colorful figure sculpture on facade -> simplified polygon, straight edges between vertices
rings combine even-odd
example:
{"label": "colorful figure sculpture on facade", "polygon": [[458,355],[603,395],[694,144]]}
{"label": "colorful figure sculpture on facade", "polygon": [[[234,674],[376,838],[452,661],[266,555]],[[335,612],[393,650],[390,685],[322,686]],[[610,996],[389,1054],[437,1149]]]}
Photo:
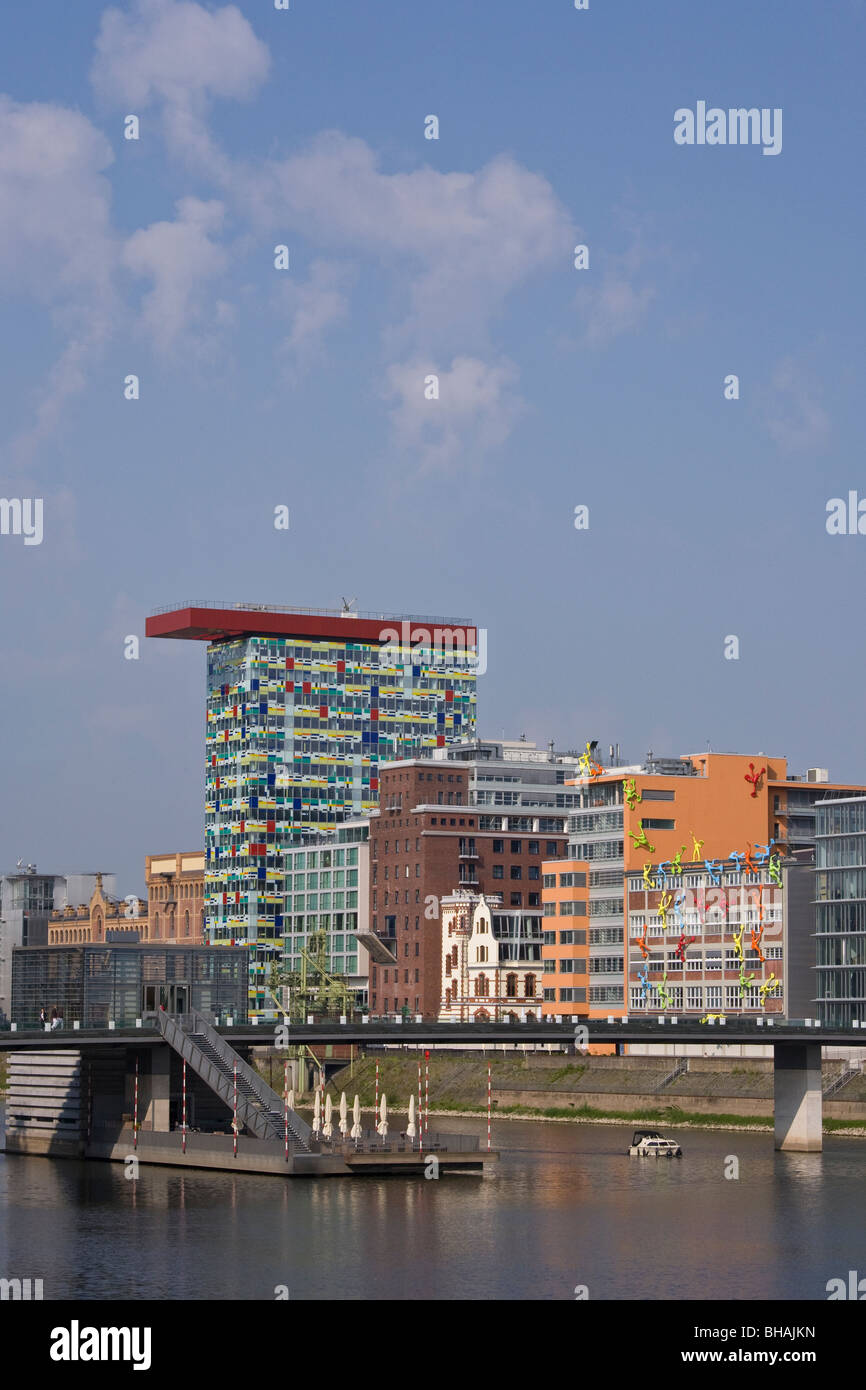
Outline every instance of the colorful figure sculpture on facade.
{"label": "colorful figure sculpture on facade", "polygon": [[782,882],[781,871],[781,856],[777,854],[770,857],[768,868],[771,880],[780,886]]}
{"label": "colorful figure sculpture on facade", "polygon": [[752,874],[757,874],[757,868],[753,859],[753,848],[751,843],[747,842],[747,847],[745,856],[745,860],[748,871]]}
{"label": "colorful figure sculpture on facade", "polygon": [[756,850],[759,855],[757,863],[761,865],[766,863],[775,844],[775,840],[771,839],[767,845],[756,845]]}
{"label": "colorful figure sculpture on facade", "polygon": [[721,873],[722,865],[721,861],[713,861],[705,859],[705,867],[713,883],[719,885],[721,882]]}
{"label": "colorful figure sculpture on facade", "polygon": [[660,898],[658,909],[658,914],[661,920],[664,931],[667,931],[667,912],[672,900],[672,895],[667,892],[663,892]]}
{"label": "colorful figure sculpture on facade", "polygon": [[741,968],[744,963],[744,956],[743,939],[745,932],[745,924],[741,924],[739,933],[734,933],[733,937],[736,953],[741,963]]}
{"label": "colorful figure sculpture on facade", "polygon": [[764,1006],[768,994],[774,993],[781,988],[781,981],[776,978],[772,973],[765,982],[760,985],[759,991],[761,1006]]}
{"label": "colorful figure sculpture on facade", "polygon": [[722,1014],[716,1014],[708,1013],[700,1018],[699,1022],[702,1024],[710,1023],[715,1021],[719,1021],[723,1020],[725,1016]]}
{"label": "colorful figure sculpture on facade", "polygon": [[626,802],[631,810],[634,810],[636,804],[642,801],[642,794],[636,790],[635,779],[623,779],[624,797]]}
{"label": "colorful figure sculpture on facade", "polygon": [[636,943],[641,951],[645,960],[647,960],[649,956],[649,952],[646,943],[646,928],[644,928],[644,932],[640,937],[636,938]]}
{"label": "colorful figure sculpture on facade", "polygon": [[650,871],[653,867],[652,862],[648,861],[643,864],[643,881],[646,888],[650,889],[656,886],[655,880],[650,876]]}
{"label": "colorful figure sculpture on facade", "polygon": [[745,858],[743,852],[731,851],[728,856],[730,860],[734,861],[736,871],[742,872],[742,865]]}
{"label": "colorful figure sculpture on facade", "polygon": [[666,886],[670,861],[661,861],[658,867],[657,872],[659,876],[659,881],[661,885]]}
{"label": "colorful figure sculpture on facade", "polygon": [[753,789],[750,795],[756,799],[759,781],[766,771],[766,767],[762,767],[757,773],[755,770],[754,762],[749,762],[750,773],[744,774],[744,780],[752,784]]}
{"label": "colorful figure sculpture on facade", "polygon": [[761,948],[761,941],[763,934],[763,929],[759,930],[752,930],[750,939],[752,951],[756,953],[761,963],[765,963],[766,959]]}
{"label": "colorful figure sculpture on facade", "polygon": [[649,994],[650,984],[648,974],[648,966],[644,964],[643,970],[638,972],[637,977],[640,987],[642,1000],[646,1000]]}
{"label": "colorful figure sculpture on facade", "polygon": [[604,774],[604,768],[598,763],[593,761],[593,754],[598,745],[598,741],[595,740],[591,742],[587,741],[584,754],[578,760],[578,766],[581,770],[584,776],[592,780]]}
{"label": "colorful figure sculpture on facade", "polygon": [[678,875],[683,873],[682,856],[686,851],[687,847],[684,845],[674,857],[672,861],[672,874]]}
{"label": "colorful figure sculpture on facade", "polygon": [[633,841],[633,849],[646,848],[650,854],[655,853],[655,846],[650,844],[649,842],[641,820],[638,821],[638,832],[627,832]]}
{"label": "colorful figure sculpture on facade", "polygon": [[751,986],[755,978],[754,972],[750,972],[747,976],[743,965],[741,965],[739,976],[739,985],[742,998]]}
{"label": "colorful figure sculpture on facade", "polygon": [[664,971],[661,983],[656,983],[655,987],[661,1001],[662,1008],[664,1009],[674,1004],[673,996],[667,990],[667,972]]}
{"label": "colorful figure sculpture on facade", "polygon": [[703,848],[705,841],[703,840],[698,840],[694,833],[690,831],[693,842],[692,862],[697,862],[700,857],[700,852]]}
{"label": "colorful figure sculpture on facade", "polygon": [[687,893],[683,890],[674,898],[674,912],[677,926],[682,932],[684,929],[684,921],[682,908],[687,899]]}
{"label": "colorful figure sculpture on facade", "polygon": [[686,937],[685,933],[681,933],[675,952],[685,964],[685,952],[688,946],[694,943],[696,939],[694,936]]}

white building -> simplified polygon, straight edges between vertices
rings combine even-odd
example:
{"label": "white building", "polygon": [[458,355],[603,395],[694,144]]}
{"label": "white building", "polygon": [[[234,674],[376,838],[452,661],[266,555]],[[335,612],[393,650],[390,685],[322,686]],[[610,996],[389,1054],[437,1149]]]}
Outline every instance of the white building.
{"label": "white building", "polygon": [[501,1021],[507,1018],[531,1020],[539,1016],[542,994],[540,963],[501,959],[500,943],[493,933],[492,912],[502,907],[500,896],[459,891],[441,899],[442,927],[442,953],[440,1021],[466,1021],[473,1019]]}

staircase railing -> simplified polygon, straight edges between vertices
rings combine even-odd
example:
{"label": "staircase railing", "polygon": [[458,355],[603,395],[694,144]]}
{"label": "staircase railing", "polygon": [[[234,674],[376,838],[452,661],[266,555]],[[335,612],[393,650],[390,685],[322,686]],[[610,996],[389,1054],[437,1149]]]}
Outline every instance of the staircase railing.
{"label": "staircase railing", "polygon": [[[248,1094],[240,1087],[237,1092],[237,1112],[239,1121],[259,1138],[266,1139],[282,1138],[285,1134],[284,1101],[263,1080],[195,1010],[180,1016],[160,1011],[157,1016],[158,1027],[166,1041],[193,1069],[217,1096],[231,1109],[235,1103],[234,1073],[245,1082]],[[289,1131],[294,1147],[308,1150],[312,1131],[295,1111],[289,1110],[288,1115]],[[196,1035],[202,1038],[216,1055],[217,1063],[200,1048]]]}

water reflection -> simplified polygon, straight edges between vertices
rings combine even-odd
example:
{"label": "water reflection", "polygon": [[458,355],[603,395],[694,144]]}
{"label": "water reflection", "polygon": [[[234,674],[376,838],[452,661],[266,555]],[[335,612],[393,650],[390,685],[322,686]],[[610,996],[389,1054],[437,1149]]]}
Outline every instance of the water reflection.
{"label": "water reflection", "polygon": [[[298,1180],[141,1166],[137,1182],[126,1179],[121,1165],[0,1156],[0,1272],[44,1278],[46,1298],[273,1299],[277,1286],[287,1285],[291,1299],[572,1299],[575,1285],[588,1284],[590,1298],[824,1298],[827,1279],[863,1265],[864,1218],[858,1201],[866,1160],[866,1142],[830,1137],[822,1154],[775,1154],[770,1134],[682,1131],[683,1160],[629,1160],[626,1152],[631,1127],[499,1122],[493,1132],[502,1160],[484,1176],[333,1178]],[[448,1119],[452,1131],[483,1133],[484,1121]],[[725,1178],[732,1157],[738,1160],[739,1177]]]}

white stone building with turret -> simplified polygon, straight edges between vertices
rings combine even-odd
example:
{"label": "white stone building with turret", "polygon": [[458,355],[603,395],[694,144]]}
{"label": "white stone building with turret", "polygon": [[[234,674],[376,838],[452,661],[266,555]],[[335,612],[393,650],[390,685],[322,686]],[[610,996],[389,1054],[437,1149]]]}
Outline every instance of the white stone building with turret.
{"label": "white stone building with turret", "polygon": [[459,891],[441,899],[442,929],[442,956],[440,1021],[501,1021],[509,1017],[516,1021],[531,1020],[539,1016],[542,998],[541,963],[501,959],[501,947],[493,929],[493,913],[502,906],[500,896]]}

